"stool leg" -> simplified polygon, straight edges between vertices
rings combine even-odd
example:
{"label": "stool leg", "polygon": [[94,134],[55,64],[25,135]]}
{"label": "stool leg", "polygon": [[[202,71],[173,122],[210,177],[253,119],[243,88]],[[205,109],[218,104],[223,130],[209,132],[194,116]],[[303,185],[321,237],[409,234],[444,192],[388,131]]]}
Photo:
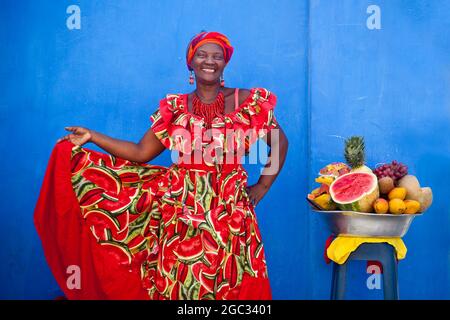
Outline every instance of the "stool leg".
{"label": "stool leg", "polygon": [[336,296],[337,282],[337,268],[336,263],[333,262],[332,279],[331,287],[331,291],[330,300],[336,300]]}
{"label": "stool leg", "polygon": [[332,281],[331,300],[343,300],[345,297],[346,275],[346,267],[347,269],[346,263],[340,265],[336,263],[333,263],[333,276]]}
{"label": "stool leg", "polygon": [[398,283],[398,269],[395,250],[391,247],[389,254],[382,259],[383,269],[383,280],[384,300],[399,300]]}

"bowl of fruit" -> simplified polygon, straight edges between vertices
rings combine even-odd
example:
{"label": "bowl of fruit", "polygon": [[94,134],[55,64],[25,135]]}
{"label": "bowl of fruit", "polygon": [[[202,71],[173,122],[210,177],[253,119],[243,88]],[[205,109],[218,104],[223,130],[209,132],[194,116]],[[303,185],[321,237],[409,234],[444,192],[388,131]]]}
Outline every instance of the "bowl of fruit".
{"label": "bowl of fruit", "polygon": [[430,206],[432,202],[432,190],[428,187],[421,187],[417,177],[408,173],[408,166],[396,160],[379,165],[373,170],[365,165],[365,149],[363,137],[354,136],[346,139],[344,155],[346,162],[334,162],[321,169],[315,181],[321,185],[310,192],[307,196],[307,200],[310,204],[314,212],[321,215],[331,232],[338,235],[365,237],[403,237],[407,232],[414,218],[422,215]]}

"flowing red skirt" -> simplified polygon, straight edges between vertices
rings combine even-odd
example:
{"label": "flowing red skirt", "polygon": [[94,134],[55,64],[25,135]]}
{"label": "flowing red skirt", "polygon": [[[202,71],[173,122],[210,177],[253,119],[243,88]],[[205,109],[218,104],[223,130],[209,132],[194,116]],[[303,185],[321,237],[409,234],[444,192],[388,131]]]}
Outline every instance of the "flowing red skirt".
{"label": "flowing red skirt", "polygon": [[[162,299],[167,298],[153,294],[149,296],[149,286],[143,278],[142,260],[137,259],[131,263],[124,263],[114,250],[107,250],[93,234],[93,230],[83,217],[83,213],[72,183],[73,163],[71,159],[73,144],[65,141],[56,145],[51,155],[35,210],[34,217],[35,226],[42,243],[45,256],[49,266],[60,287],[68,299]],[[227,296],[231,299],[271,299],[271,292],[268,277],[253,277],[244,272],[241,279],[242,283],[234,294]],[[162,172],[168,168],[160,167]]]}

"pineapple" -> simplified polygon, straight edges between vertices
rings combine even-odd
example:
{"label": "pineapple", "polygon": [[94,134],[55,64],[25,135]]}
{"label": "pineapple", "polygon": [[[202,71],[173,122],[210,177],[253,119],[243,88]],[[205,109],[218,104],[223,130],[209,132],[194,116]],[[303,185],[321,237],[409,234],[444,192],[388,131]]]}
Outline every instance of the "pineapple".
{"label": "pineapple", "polygon": [[351,168],[351,172],[367,172],[372,173],[372,170],[365,165],[365,149],[364,138],[359,136],[352,136],[345,141],[345,146],[344,155],[347,163]]}

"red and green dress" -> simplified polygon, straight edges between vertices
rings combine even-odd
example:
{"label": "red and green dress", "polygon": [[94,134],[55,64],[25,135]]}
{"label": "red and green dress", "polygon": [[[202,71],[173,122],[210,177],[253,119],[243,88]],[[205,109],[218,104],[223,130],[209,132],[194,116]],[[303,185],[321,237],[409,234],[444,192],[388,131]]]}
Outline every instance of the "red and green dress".
{"label": "red and green dress", "polygon": [[43,245],[45,256],[59,285],[68,299],[271,299],[271,293],[263,245],[253,205],[249,202],[247,192],[247,174],[239,161],[255,141],[277,125],[273,112],[277,97],[266,89],[254,88],[248,97],[234,112],[215,118],[208,129],[201,117],[187,112],[187,94],[169,95],[161,101],[158,109],[151,117],[151,128],[166,148],[179,152],[178,162],[168,167],[132,162],[99,152],[76,146],[67,141],[56,144],[51,156],[35,211],[35,224]]}

